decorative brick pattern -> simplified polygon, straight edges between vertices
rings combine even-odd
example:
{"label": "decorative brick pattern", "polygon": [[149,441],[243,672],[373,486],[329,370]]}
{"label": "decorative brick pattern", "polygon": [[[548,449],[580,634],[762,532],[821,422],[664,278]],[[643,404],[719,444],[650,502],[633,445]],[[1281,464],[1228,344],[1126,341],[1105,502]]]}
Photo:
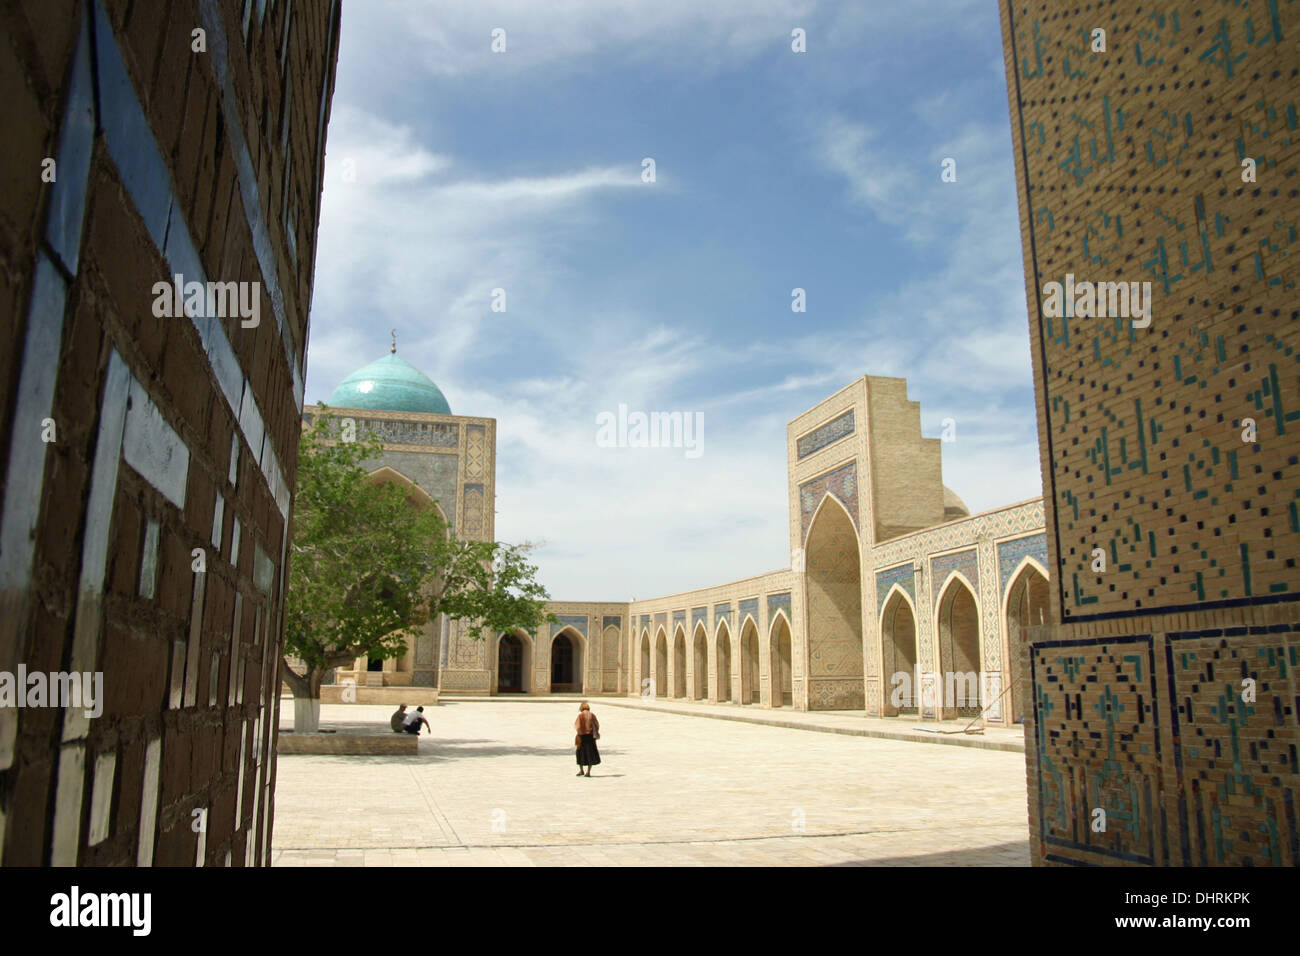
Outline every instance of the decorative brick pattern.
{"label": "decorative brick pattern", "polygon": [[[94,719],[75,709],[0,710],[0,859],[9,866],[258,865],[269,861],[288,523],[302,410],[302,381],[323,156],[337,47],[338,2],[329,0],[293,10],[298,29],[283,40],[287,3],[265,13],[246,44],[229,5],[203,0],[134,5],[118,0],[21,5],[7,12],[0,96],[10,119],[0,237],[8,320],[0,325],[0,431],[6,451],[0,535],[0,671],[103,671],[104,708]],[[258,282],[260,323],[244,327],[237,316],[156,316],[151,289],[179,272],[189,282]],[[282,106],[287,137],[264,138],[261,120],[268,103]],[[57,157],[57,178],[47,183],[38,174],[44,157]],[[206,30],[207,54],[191,53],[191,30]],[[39,440],[47,416],[58,424],[57,444]],[[197,576],[190,565],[195,548],[205,555],[206,570]],[[206,811],[206,833],[191,829],[196,809]]]}
{"label": "decorative brick pattern", "polygon": [[[1041,842],[1080,860],[1101,856],[1134,863],[1151,863],[1164,854],[1159,848],[1163,828],[1159,798],[1162,780],[1157,732],[1159,718],[1151,638],[1135,637],[1103,642],[1062,642],[1034,647],[1032,665],[1039,788],[1039,835]],[[1094,831],[1099,811],[1104,811],[1104,832]]]}
{"label": "decorative brick pattern", "polygon": [[816,511],[825,495],[830,494],[838,498],[847,508],[851,518],[856,524],[858,511],[857,463],[850,463],[813,480],[801,484],[799,488],[799,496],[803,538],[806,540],[810,524]]}
{"label": "decorative brick pattern", "polygon": [[797,440],[797,458],[801,460],[829,445],[855,432],[854,409],[850,409],[829,422]]}
{"label": "decorative brick pattern", "polygon": [[[1032,856],[1035,863],[1297,866],[1295,649],[1300,607],[1297,425],[1300,421],[1300,316],[1295,301],[1300,155],[1295,37],[1300,36],[1300,5],[1289,2],[1170,2],[1157,7],[1109,2],[1081,7],[1056,0],[1000,0],[1043,467],[1047,565],[1052,571],[1052,615],[1019,629],[1036,700],[1026,713]],[[1150,282],[1149,327],[1124,318],[1057,317],[1042,305],[1046,282]],[[998,576],[1007,582],[1029,545],[999,545]],[[1092,832],[1091,813],[1109,807],[1106,832]],[[1106,29],[1106,52],[1093,52],[1090,41],[1094,28]],[[1091,569],[1097,548],[1106,560],[1104,572]],[[1242,176],[1253,160],[1255,182]]]}

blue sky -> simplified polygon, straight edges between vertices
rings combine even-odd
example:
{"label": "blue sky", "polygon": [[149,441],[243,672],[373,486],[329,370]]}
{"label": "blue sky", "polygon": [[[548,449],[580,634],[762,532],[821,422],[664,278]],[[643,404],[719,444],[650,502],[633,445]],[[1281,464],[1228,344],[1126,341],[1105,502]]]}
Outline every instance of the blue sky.
{"label": "blue sky", "polygon": [[[944,480],[975,511],[1041,495],[1018,215],[997,7],[985,0],[914,0],[904,3],[749,0],[531,3],[370,0],[346,3],[328,146],[305,397],[321,401],[347,373],[387,352],[389,327],[399,329],[399,353],[439,383],[455,413],[498,419],[497,538],[534,542],[542,580],[557,600],[627,600],[711,585],[789,565],[784,427],[793,417],[863,374],[906,376],[927,436],[939,437],[944,417],[957,421],[957,441],[943,444]],[[595,417],[623,403],[633,410],[703,413],[703,455],[688,459],[681,449],[598,448]],[[807,53],[791,52],[791,30],[806,30]],[[655,158],[657,182],[642,183],[642,158]],[[807,312],[790,311],[794,287],[806,289]],[[957,182],[939,179],[944,157],[956,159]],[[507,312],[490,311],[494,288],[506,289]],[[505,29],[506,52],[491,52],[493,29]]]}

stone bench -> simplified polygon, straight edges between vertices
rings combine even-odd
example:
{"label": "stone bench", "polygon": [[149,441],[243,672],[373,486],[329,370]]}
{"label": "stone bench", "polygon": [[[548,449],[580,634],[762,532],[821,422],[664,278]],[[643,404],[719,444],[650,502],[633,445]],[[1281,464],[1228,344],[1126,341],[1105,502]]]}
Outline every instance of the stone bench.
{"label": "stone bench", "polygon": [[322,754],[331,755],[413,755],[418,753],[419,738],[414,735],[393,732],[386,727],[381,731],[364,733],[352,732],[303,734],[281,731],[278,736],[277,751],[279,755]]}

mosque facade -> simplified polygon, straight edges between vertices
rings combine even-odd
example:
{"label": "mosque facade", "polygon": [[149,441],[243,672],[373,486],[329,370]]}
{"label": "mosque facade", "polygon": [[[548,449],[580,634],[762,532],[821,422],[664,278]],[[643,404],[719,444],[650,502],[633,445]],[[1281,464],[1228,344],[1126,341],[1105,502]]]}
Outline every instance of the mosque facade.
{"label": "mosque facade", "polygon": [[[941,439],[921,437],[919,403],[909,400],[904,379],[865,376],[790,421],[787,430],[789,566],[750,578],[635,602],[549,602],[555,620],[531,633],[476,634],[462,622],[434,621],[409,640],[406,654],[387,661],[359,660],[322,692],[331,701],[351,681],[361,702],[393,699],[435,701],[438,695],[619,695],[798,710],[846,710],[924,720],[982,717],[987,723],[1019,722],[1025,705],[1019,682],[1020,630],[1042,621],[1048,597],[1047,547],[1041,498],[973,514],[941,480]],[[437,507],[455,535],[483,541],[494,536],[496,431],[494,419],[454,415],[438,386],[394,352],[348,376],[328,399],[329,410],[382,440],[383,455],[365,464],[373,481],[402,485],[417,507]]]}

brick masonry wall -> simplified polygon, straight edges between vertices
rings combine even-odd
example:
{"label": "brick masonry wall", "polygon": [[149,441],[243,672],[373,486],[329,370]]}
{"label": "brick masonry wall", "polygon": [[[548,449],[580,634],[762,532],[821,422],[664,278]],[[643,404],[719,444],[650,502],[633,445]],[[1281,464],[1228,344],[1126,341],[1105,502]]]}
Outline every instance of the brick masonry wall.
{"label": "brick masonry wall", "polygon": [[[1027,771],[1035,863],[1296,865],[1300,860],[1296,815],[1298,730],[1295,667],[1300,661],[1300,388],[1295,255],[1300,193],[1297,185],[1300,5],[1283,0],[1146,4],[1002,0],[1001,11],[1026,274],[1054,620],[1034,629],[1023,659],[1034,699],[1027,715]],[[1129,318],[1057,317],[1043,307],[1046,283],[1067,280],[1150,282],[1150,327],[1137,328]],[[1254,159],[1255,182],[1242,181],[1245,158]],[[1102,549],[1106,571],[1092,570],[1094,549]],[[1095,29],[1105,30],[1105,51],[1093,50]]]}
{"label": "brick masonry wall", "polygon": [[[12,120],[0,165],[0,303],[0,453],[4,461],[0,553],[0,670],[103,672],[103,714],[87,720],[75,706],[0,710],[0,860],[9,865],[260,864],[269,860],[283,591],[324,148],[340,20],[337,0],[178,0],[167,5],[126,0],[28,0],[0,8],[0,95]],[[238,316],[157,316],[153,286],[179,272],[186,280],[259,283],[259,323],[245,328]],[[58,160],[53,183],[41,178],[46,157]],[[45,421],[53,422],[53,440],[41,440]],[[206,50],[193,50],[200,29]]]}

